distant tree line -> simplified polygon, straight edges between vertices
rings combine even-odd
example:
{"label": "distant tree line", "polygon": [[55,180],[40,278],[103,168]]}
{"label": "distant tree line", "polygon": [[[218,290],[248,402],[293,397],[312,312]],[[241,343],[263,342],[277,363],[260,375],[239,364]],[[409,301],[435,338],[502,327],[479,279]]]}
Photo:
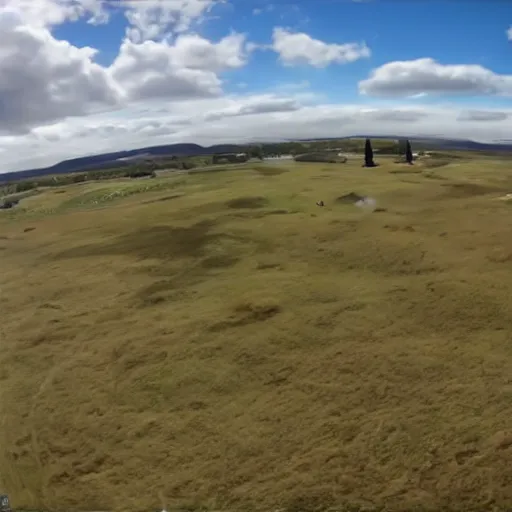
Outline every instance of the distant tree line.
{"label": "distant tree line", "polygon": [[27,179],[11,182],[4,185],[0,185],[0,196],[15,194],[32,190],[39,187],[57,187],[89,181],[103,180],[127,177],[128,178],[138,178],[155,176],[155,171],[152,169],[148,169],[137,167],[130,167],[118,169],[98,170],[51,176],[44,176],[32,179]]}

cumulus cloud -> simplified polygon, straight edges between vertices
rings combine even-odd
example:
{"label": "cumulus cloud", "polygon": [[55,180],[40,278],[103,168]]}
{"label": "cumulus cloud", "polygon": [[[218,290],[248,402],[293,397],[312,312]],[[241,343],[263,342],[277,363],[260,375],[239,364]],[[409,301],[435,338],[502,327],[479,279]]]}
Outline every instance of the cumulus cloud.
{"label": "cumulus cloud", "polygon": [[[163,98],[177,100],[215,96],[222,94],[222,81],[219,75],[222,71],[241,67],[246,64],[249,51],[244,35],[233,33],[214,43],[194,34],[180,34],[173,42],[149,40],[137,43],[125,38],[114,62],[107,68],[95,63],[97,50],[90,47],[77,48],[66,41],[56,40],[48,26],[75,15],[67,10],[78,6],[66,0],[62,0],[61,11],[51,9],[46,20],[38,24],[31,18],[36,14],[19,12],[10,4],[0,4],[0,31],[2,38],[0,49],[0,133],[22,133],[42,124],[54,122],[66,117],[83,115],[102,110],[121,108],[133,101]],[[96,0],[81,0],[79,7],[89,6],[89,12],[94,12],[93,7],[102,7]]]}
{"label": "cumulus cloud", "polygon": [[507,34],[508,40],[512,41],[512,27],[511,25],[507,31]]}
{"label": "cumulus cloud", "polygon": [[385,97],[392,97],[409,96],[421,94],[431,94],[501,95],[506,96],[512,96],[512,75],[499,75],[479,65],[443,65],[430,58],[422,58],[417,60],[405,61],[396,61],[387,63],[372,71],[369,78],[359,83],[359,91],[364,94]]}
{"label": "cumulus cloud", "polygon": [[0,0],[0,9],[18,13],[30,26],[49,27],[59,25],[67,21],[75,21],[86,16],[88,23],[101,24],[108,23],[112,9],[121,9],[129,24],[126,35],[135,42],[141,42],[148,39],[160,39],[165,37],[169,32],[178,33],[186,31],[195,22],[201,22],[214,5],[224,2],[224,0],[118,0],[114,2],[105,0]]}
{"label": "cumulus cloud", "polygon": [[2,40],[0,48],[0,132],[23,132],[38,124],[48,123],[67,116],[82,115],[96,108],[117,106],[122,98],[122,92],[110,75],[108,71],[92,61],[97,51],[91,47],[77,48],[65,41],[56,41],[46,28],[24,24],[18,14],[11,12],[0,12],[0,32]]}
{"label": "cumulus cloud", "polygon": [[363,43],[351,43],[341,44],[327,43],[313,38],[307,34],[303,33],[293,33],[281,27],[276,27],[273,32],[273,38],[272,49],[278,54],[281,61],[288,66],[294,66],[302,64],[307,64],[318,68],[322,68],[334,63],[343,64],[369,57],[371,53],[369,48]]}
{"label": "cumulus cloud", "polygon": [[11,13],[22,19],[31,26],[36,27],[49,27],[61,24],[67,21],[75,21],[84,16],[88,18],[88,22],[92,24],[106,23],[110,17],[107,9],[105,0],[0,0],[0,8],[3,13]]}
{"label": "cumulus cloud", "polygon": [[221,72],[227,69],[234,69],[242,67],[247,64],[248,53],[250,50],[246,42],[246,36],[242,34],[233,33],[222,39],[217,43],[213,43],[197,35],[184,35],[177,38],[172,51],[172,57],[178,66],[196,69],[208,70],[217,73]]}
{"label": "cumulus cloud", "polygon": [[141,42],[145,40],[162,38],[170,31],[177,33],[186,31],[194,21],[200,21],[203,17],[219,0],[125,0],[123,4],[126,16],[130,24],[127,34],[134,42]]}
{"label": "cumulus cloud", "polygon": [[177,100],[221,95],[222,90],[221,81],[217,74],[227,69],[232,69],[245,66],[247,57],[244,35],[232,34],[217,42],[213,43],[196,35],[180,35],[173,44],[165,42],[145,41],[141,43],[135,43],[126,39],[121,46],[119,54],[109,69],[112,76],[127,94],[129,100],[136,101],[145,99],[166,98]]}

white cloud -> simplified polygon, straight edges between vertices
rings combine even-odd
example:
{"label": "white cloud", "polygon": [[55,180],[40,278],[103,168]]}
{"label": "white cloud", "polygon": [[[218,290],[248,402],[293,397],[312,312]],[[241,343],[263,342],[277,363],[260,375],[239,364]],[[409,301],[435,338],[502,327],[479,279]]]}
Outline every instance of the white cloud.
{"label": "white cloud", "polygon": [[56,41],[45,27],[24,25],[18,14],[0,12],[0,32],[1,36],[0,55],[0,133],[25,131],[36,125],[51,122],[67,116],[82,115],[95,108],[108,107],[116,107],[122,99],[122,92],[106,70],[92,61],[97,51],[90,47],[77,48],[65,41]]}
{"label": "white cloud", "polygon": [[84,16],[88,17],[88,22],[95,24],[104,23],[108,22],[108,12],[106,8],[106,2],[103,0],[0,0],[0,8],[3,13],[9,12],[24,20],[29,25],[35,27],[48,27],[61,24],[66,21],[75,21]]}
{"label": "white cloud", "polygon": [[217,73],[229,69],[234,69],[242,67],[247,64],[248,52],[245,35],[234,33],[227,36],[215,44],[197,35],[185,35],[178,37],[174,45],[172,55],[177,65],[194,69],[210,70]]}
{"label": "white cloud", "polygon": [[369,48],[363,43],[330,44],[313,38],[307,34],[303,33],[293,33],[281,27],[276,27],[273,33],[273,42],[272,49],[277,52],[281,61],[288,66],[293,66],[303,64],[307,64],[319,68],[325,67],[334,63],[342,64],[352,62],[360,59],[369,57],[371,53]]}
{"label": "white cloud", "polygon": [[186,31],[195,22],[201,22],[214,5],[224,2],[226,0],[116,0],[115,2],[106,0],[0,0],[0,9],[19,14],[30,26],[49,27],[59,25],[67,21],[75,21],[83,17],[87,18],[88,23],[95,24],[107,23],[112,9],[121,9],[128,20],[129,26],[127,34],[134,42],[141,42],[148,39],[161,39],[170,32],[177,33]]}
{"label": "white cloud", "polygon": [[469,110],[460,113],[459,120],[464,121],[473,121],[477,122],[494,121],[502,121],[506,120],[511,116],[507,112],[495,111]]}
{"label": "white cloud", "polygon": [[417,60],[405,61],[398,61],[387,63],[372,71],[369,78],[359,83],[359,91],[364,94],[386,97],[401,97],[422,94],[452,94],[483,95],[499,95],[508,96],[512,95],[512,75],[499,75],[479,65],[443,65],[430,58],[422,58]]}
{"label": "white cloud", "polygon": [[119,54],[109,69],[113,77],[126,93],[130,101],[139,101],[144,99],[165,98],[177,100],[221,95],[222,90],[221,81],[217,74],[224,70],[241,67],[246,64],[247,55],[244,36],[239,34],[231,34],[217,43],[213,43],[196,35],[180,35],[173,44],[165,42],[145,41],[139,44],[126,39],[121,46]]}
{"label": "white cloud", "polygon": [[178,67],[169,53],[165,43],[156,43],[152,41],[147,41],[141,44],[134,44],[127,39],[122,45],[118,56],[110,68],[112,75],[126,93],[129,101],[140,101],[146,99],[170,98],[176,101],[186,99],[221,95],[221,82],[215,73],[205,70]]}
{"label": "white cloud", "polygon": [[512,24],[507,31],[507,34],[508,40],[512,41]]}
{"label": "white cloud", "polygon": [[177,33],[186,31],[194,21],[200,21],[219,0],[126,0],[123,4],[126,16],[131,26],[128,30],[128,35],[135,43],[150,39],[158,39],[163,37],[170,31]]}
{"label": "white cloud", "polygon": [[[179,100],[221,95],[222,83],[219,73],[225,70],[239,68],[246,64],[249,51],[244,35],[233,33],[217,42],[211,42],[197,35],[181,34],[172,43],[165,41],[145,41],[138,44],[127,39],[121,45],[118,55],[110,67],[106,68],[94,62],[97,50],[89,47],[78,48],[65,41],[56,40],[47,26],[71,17],[66,9],[77,6],[63,0],[61,15],[57,16],[56,1],[43,0],[55,8],[44,22],[36,23],[33,12],[20,13],[8,5],[0,4],[0,134],[25,132],[36,126],[54,122],[67,117],[85,115],[99,110],[123,108],[133,101],[161,98]],[[90,9],[101,5],[94,0],[81,0],[80,6],[89,5]]]}

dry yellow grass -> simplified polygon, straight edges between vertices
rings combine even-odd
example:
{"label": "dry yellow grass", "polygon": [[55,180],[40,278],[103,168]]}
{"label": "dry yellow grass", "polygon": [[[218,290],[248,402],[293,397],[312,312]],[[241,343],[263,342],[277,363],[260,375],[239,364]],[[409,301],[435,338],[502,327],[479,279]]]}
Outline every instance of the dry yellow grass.
{"label": "dry yellow grass", "polygon": [[[345,165],[295,164],[140,181],[79,185],[60,190],[47,190],[22,202],[20,210],[0,214],[0,490],[9,493],[15,507],[93,510],[149,510],[156,507],[295,511],[364,506],[381,510],[506,510],[512,502],[512,271],[511,202],[493,200],[512,191],[512,170],[506,162],[478,159],[429,170],[396,165],[389,159],[376,169],[361,169],[359,161]],[[375,197],[381,210],[371,213],[336,200],[350,191]],[[153,191],[123,196],[122,189],[151,184]]]}

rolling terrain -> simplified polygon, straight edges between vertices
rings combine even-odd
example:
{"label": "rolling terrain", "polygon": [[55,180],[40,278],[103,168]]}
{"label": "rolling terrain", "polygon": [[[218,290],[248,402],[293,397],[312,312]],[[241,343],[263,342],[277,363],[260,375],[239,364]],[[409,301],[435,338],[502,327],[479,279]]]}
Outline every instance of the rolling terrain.
{"label": "rolling terrain", "polygon": [[[104,510],[283,510],[290,512],[326,510],[435,511],[508,510],[512,501],[512,427],[512,357],[511,201],[502,198],[512,191],[512,169],[506,160],[468,156],[452,161],[420,161],[409,167],[377,155],[380,167],[363,170],[358,159],[343,164],[303,163],[250,163],[239,169],[187,174],[163,173],[151,180],[112,179],[37,190],[10,210],[0,211],[0,490],[8,492],[15,509]],[[375,206],[355,205],[359,196],[373,198]]]}

